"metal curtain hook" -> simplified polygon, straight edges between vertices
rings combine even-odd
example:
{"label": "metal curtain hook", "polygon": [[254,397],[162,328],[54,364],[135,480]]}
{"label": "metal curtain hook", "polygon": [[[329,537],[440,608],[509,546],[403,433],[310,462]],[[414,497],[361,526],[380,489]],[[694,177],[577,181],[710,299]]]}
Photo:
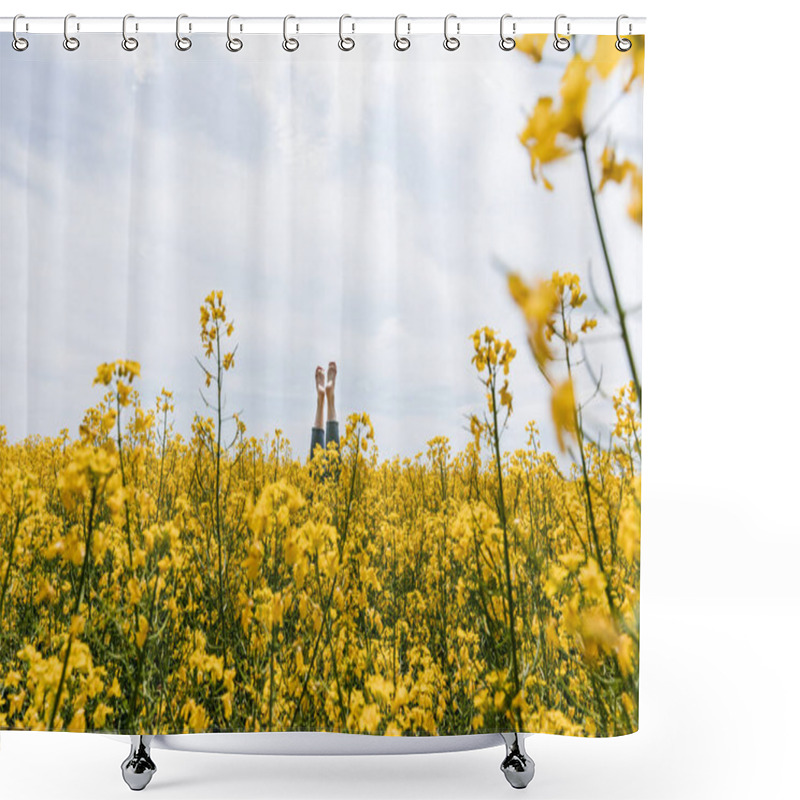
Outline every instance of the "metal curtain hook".
{"label": "metal curtain hook", "polygon": [[[289,52],[295,52],[299,47],[299,42],[297,38],[291,37],[288,36],[288,24],[289,20],[293,20],[297,18],[292,15],[288,15],[284,18],[283,27],[283,38],[284,40],[282,44],[283,49]],[[295,30],[299,30],[299,25],[297,25]]]}
{"label": "metal curtain hook", "polygon": [[[620,22],[624,19],[630,19],[625,15],[621,15],[617,18],[616,25],[616,36],[617,40],[614,46],[621,52],[627,52],[632,46],[631,40],[626,38],[621,38],[620,33]],[[628,24],[628,34],[632,34],[632,26],[630,22]]]}
{"label": "metal curtain hook", "polygon": [[180,26],[181,20],[188,18],[188,14],[179,14],[176,19],[176,38],[175,47],[181,51],[185,51],[191,48],[192,44],[192,40],[189,37],[181,35]]}
{"label": "metal curtain hook", "polygon": [[[506,36],[504,33],[504,28],[505,20],[513,18],[511,14],[503,14],[500,20],[500,40],[499,45],[502,50],[507,51],[513,50],[516,46],[515,39],[511,36]],[[512,34],[515,33],[516,29],[515,23],[512,22]]]}
{"label": "metal curtain hook", "polygon": [[[343,32],[343,24],[345,19],[352,19],[351,15],[345,14],[339,18],[339,40],[338,45],[341,50],[346,51],[352,50],[355,46],[355,42],[353,38],[349,37],[344,37]],[[353,34],[355,31],[355,23],[351,23]]]}
{"label": "metal curtain hook", "polygon": [[[408,36],[404,37],[400,37],[399,32],[399,21],[402,19],[407,19],[407,15],[401,14],[396,17],[394,29],[395,36],[394,47],[399,51],[404,51],[409,49],[411,45],[411,42]],[[410,23],[407,23],[407,34],[410,34]]]}
{"label": "metal curtain hook", "polygon": [[127,23],[128,19],[133,19],[135,15],[128,14],[123,17],[122,28],[122,42],[121,44],[122,48],[129,52],[137,49],[139,44],[138,40],[135,38],[127,35]]}
{"label": "metal curtain hook", "polygon": [[[460,46],[460,40],[455,36],[449,36],[448,32],[449,20],[452,19],[457,19],[456,14],[448,14],[444,20],[444,38],[443,47],[449,51],[456,51]],[[460,33],[460,23],[456,22],[456,33]]]}
{"label": "metal curtain hook", "polygon": [[12,33],[13,37],[12,42],[12,46],[16,51],[21,52],[27,49],[29,43],[27,39],[18,36],[17,29],[17,20],[25,18],[24,15],[18,14],[13,18],[12,29]]}
{"label": "metal curtain hook", "polygon": [[[232,15],[228,17],[226,31],[227,35],[226,48],[231,52],[237,52],[241,50],[243,46],[243,43],[241,39],[232,37],[231,30],[231,24],[234,19],[239,19],[238,15]],[[241,25],[240,30],[241,32]]]}
{"label": "metal curtain hook", "polygon": [[77,50],[80,45],[80,41],[75,37],[70,36],[68,30],[68,23],[70,19],[73,19],[77,16],[74,14],[67,14],[64,19],[64,37],[63,46],[66,50],[71,51]]}
{"label": "metal curtain hook", "polygon": [[[560,14],[555,17],[554,28],[554,48],[560,52],[566,51],[570,46],[570,42],[569,38],[561,37],[558,31],[558,23],[559,19],[565,19],[568,17],[564,14]],[[567,25],[567,35],[570,35],[570,24],[568,20]]]}

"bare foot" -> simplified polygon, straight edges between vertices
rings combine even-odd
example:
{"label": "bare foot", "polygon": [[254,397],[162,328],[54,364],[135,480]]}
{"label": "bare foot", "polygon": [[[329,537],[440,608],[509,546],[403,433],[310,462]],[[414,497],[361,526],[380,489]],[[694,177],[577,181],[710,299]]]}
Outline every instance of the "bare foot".
{"label": "bare foot", "polygon": [[325,386],[325,392],[329,401],[333,398],[335,391],[335,385],[337,373],[337,367],[335,362],[331,361],[328,366],[327,373],[327,382]]}
{"label": "bare foot", "polygon": [[315,373],[315,382],[318,401],[322,401],[326,393],[325,374],[324,370],[322,366],[317,366]]}

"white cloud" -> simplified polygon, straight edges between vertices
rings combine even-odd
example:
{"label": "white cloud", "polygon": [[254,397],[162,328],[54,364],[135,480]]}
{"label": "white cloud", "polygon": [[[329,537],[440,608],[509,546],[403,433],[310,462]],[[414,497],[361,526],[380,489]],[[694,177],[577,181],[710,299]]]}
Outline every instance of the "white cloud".
{"label": "white cloud", "polygon": [[[73,62],[62,72],[60,47],[37,64],[3,61],[2,90],[10,112],[0,118],[0,194],[2,309],[0,324],[0,420],[13,438],[77,427],[83,410],[100,396],[90,385],[97,362],[125,356],[142,360],[141,396],[150,403],[163,384],[177,392],[178,426],[185,434],[199,402],[198,306],[210,288],[224,288],[240,346],[236,368],[227,379],[228,410],[241,410],[253,434],[283,428],[299,454],[305,452],[314,408],[313,369],[333,358],[340,363],[339,414],[365,409],[373,414],[381,453],[414,454],[437,432],[464,444],[463,414],[479,409],[484,395],[472,371],[470,332],[487,323],[513,339],[520,352],[512,374],[516,413],[505,440],[508,447],[522,445],[526,420],[538,419],[547,445],[548,392],[525,349],[523,326],[494,258],[529,276],[567,269],[585,275],[590,258],[603,300],[609,301],[583,173],[575,159],[553,165],[549,173],[557,188],[551,193],[531,183],[526,154],[515,138],[538,93],[555,91],[562,66],[551,59],[541,66],[473,40],[454,55],[420,38],[409,53],[397,54],[382,37],[362,37],[356,58],[312,37],[292,56],[257,39],[235,58],[210,40],[181,55],[167,36],[132,56],[113,43],[114,57]],[[632,304],[641,297],[641,236],[620,211],[625,199],[614,187],[600,198],[622,288]],[[628,155],[641,157],[638,100],[617,105],[613,117]],[[617,339],[591,351],[612,388],[627,376]],[[53,105],[47,93],[56,74],[61,100]],[[598,423],[608,419],[608,403],[594,412]],[[633,322],[637,351],[641,328]]]}

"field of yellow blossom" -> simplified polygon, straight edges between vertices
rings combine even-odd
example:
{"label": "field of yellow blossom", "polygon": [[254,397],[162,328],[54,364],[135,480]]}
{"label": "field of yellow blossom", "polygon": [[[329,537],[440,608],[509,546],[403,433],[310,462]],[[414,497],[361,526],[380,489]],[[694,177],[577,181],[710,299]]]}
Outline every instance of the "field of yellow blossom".
{"label": "field of yellow blossom", "polygon": [[[444,437],[432,438],[418,457],[381,459],[368,414],[351,414],[339,448],[318,449],[309,463],[294,458],[280,430],[262,438],[248,436],[244,420],[223,416],[223,383],[235,364],[234,330],[221,291],[211,291],[200,308],[201,372],[209,415],[195,415],[190,439],[173,431],[173,396],[165,389],[150,409],[137,393],[140,364],[124,359],[97,367],[98,403],[87,411],[77,434],[9,441],[0,425],[0,729],[157,733],[304,730],[399,735],[460,734],[511,730],[593,736],[629,734],[638,727],[641,388],[610,261],[603,244],[620,334],[620,358],[630,365],[631,380],[613,393],[616,422],[602,446],[586,433],[575,379],[577,346],[594,331],[578,276],[563,272],[531,284],[509,272],[507,288],[529,327],[526,358],[490,327],[473,332],[473,366],[482,386],[470,424],[473,439],[458,453]],[[576,141],[595,197],[582,112],[592,68],[601,74],[616,56],[609,51],[595,66],[576,53],[565,70],[560,101],[541,97],[520,140],[530,152],[535,179],[547,163],[569,156],[564,142]],[[513,408],[512,366],[540,370],[552,393],[552,424],[560,447],[572,457],[568,472],[541,446],[537,426],[529,421],[527,447],[504,452],[500,438]],[[603,182],[631,180],[630,217],[641,224],[641,171],[606,148],[599,165]],[[533,36],[519,46],[537,62],[539,41]],[[637,77],[638,42],[631,81]]]}
{"label": "field of yellow blossom", "polygon": [[[0,620],[0,728],[173,732],[285,730],[320,730],[391,734],[451,734],[509,729],[604,735],[634,731],[637,717],[638,544],[639,538],[638,426],[631,388],[617,396],[617,445],[605,453],[584,442],[584,473],[562,475],[553,456],[540,450],[535,425],[529,425],[529,448],[500,454],[498,432],[513,403],[506,376],[516,351],[487,328],[474,333],[475,365],[487,389],[486,414],[472,417],[474,442],[455,455],[444,437],[432,439],[423,457],[380,461],[367,414],[351,415],[338,453],[333,444],[307,464],[291,459],[280,431],[266,439],[247,438],[244,422],[234,419],[233,441],[223,445],[222,417],[195,417],[191,441],[171,432],[171,395],[164,391],[151,411],[143,409],[135,387],[140,365],[126,360],[99,366],[95,381],[106,394],[86,414],[77,439],[31,437],[13,445],[0,436]],[[219,291],[208,296],[201,313],[207,385],[217,393],[235,359],[223,344],[234,333]],[[573,303],[562,279],[551,296]],[[591,503],[585,501],[583,477],[591,488]],[[563,436],[574,436],[574,427],[566,421]]]}

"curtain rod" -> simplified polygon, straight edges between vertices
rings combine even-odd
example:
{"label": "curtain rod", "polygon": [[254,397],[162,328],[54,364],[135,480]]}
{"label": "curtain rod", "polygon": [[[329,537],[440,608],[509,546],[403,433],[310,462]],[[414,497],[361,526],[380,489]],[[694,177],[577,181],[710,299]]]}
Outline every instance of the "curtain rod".
{"label": "curtain rod", "polygon": [[[571,17],[559,14],[558,30],[561,35],[582,34],[616,34],[617,17]],[[343,28],[348,34],[371,33],[393,34],[395,30],[395,17],[364,17],[347,15]],[[499,34],[500,17],[455,17],[450,20],[450,29],[457,35]],[[297,34],[338,34],[340,29],[339,17],[315,17],[297,16],[291,19],[289,30]],[[233,31],[246,34],[282,34],[284,30],[284,17],[237,17],[233,24]],[[513,36],[529,33],[542,33],[553,34],[555,17],[512,17],[505,19],[505,34]],[[122,33],[122,17],[82,17],[77,15],[70,19],[70,31],[84,33]],[[176,17],[132,17],[128,18],[127,29],[129,33],[176,33]],[[64,34],[64,17],[20,17],[17,24],[17,33]],[[227,17],[200,17],[186,16],[181,19],[181,31],[185,34],[227,33]],[[402,34],[442,34],[445,17],[408,17],[400,19]],[[628,17],[623,19],[620,30],[622,36],[645,33],[645,17]],[[12,32],[13,17],[1,17],[0,32]]]}

